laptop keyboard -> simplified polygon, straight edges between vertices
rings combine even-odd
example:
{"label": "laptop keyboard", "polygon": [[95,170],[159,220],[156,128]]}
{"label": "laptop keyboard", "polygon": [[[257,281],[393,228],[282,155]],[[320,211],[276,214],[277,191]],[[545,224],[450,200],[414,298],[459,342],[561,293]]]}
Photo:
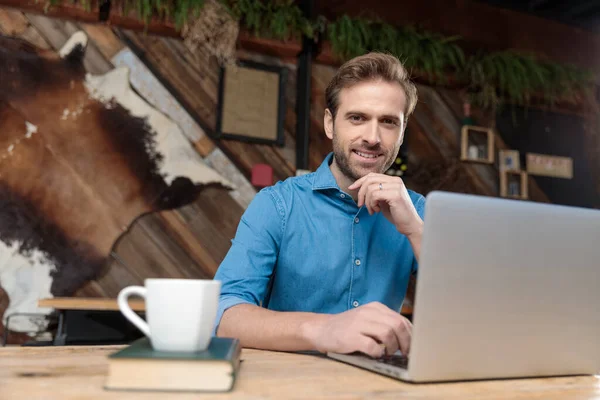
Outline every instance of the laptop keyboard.
{"label": "laptop keyboard", "polygon": [[389,355],[391,356],[386,356],[376,359],[379,362],[398,367],[406,369],[408,365],[408,357],[403,355]]}

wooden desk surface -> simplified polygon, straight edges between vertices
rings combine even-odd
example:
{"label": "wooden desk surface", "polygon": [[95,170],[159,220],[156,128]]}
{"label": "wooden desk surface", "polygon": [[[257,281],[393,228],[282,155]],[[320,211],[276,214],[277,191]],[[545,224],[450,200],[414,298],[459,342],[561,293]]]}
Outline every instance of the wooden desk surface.
{"label": "wooden desk surface", "polygon": [[[118,311],[119,309],[118,304],[116,299],[106,298],[89,298],[67,297],[58,297],[54,298],[47,298],[38,300],[38,306],[45,308],[54,308],[58,310],[86,310],[109,311]],[[143,300],[138,300],[130,299],[129,304],[133,311],[145,311],[145,304]]]}
{"label": "wooden desk surface", "polygon": [[107,369],[107,355],[123,346],[79,347],[12,347],[0,348],[0,399],[35,399],[60,400],[83,399],[91,400],[118,399],[248,399],[258,400],[273,399],[335,399],[339,400],[378,399],[487,399],[542,399],[546,400],[587,399],[600,399],[600,378],[591,376],[560,378],[507,380],[436,384],[407,384],[335,361],[312,355],[271,352],[246,349],[241,353],[243,361],[237,383],[232,392],[219,394],[130,392],[104,391],[103,386]]}
{"label": "wooden desk surface", "polygon": [[[68,297],[57,297],[53,298],[46,298],[38,300],[38,307],[53,308],[60,310],[108,310],[115,311],[119,310],[116,299],[106,298],[90,298]],[[130,299],[129,303],[133,311],[145,311],[145,304],[143,300],[138,300]],[[412,314],[412,306],[403,305],[402,310],[402,314]]]}

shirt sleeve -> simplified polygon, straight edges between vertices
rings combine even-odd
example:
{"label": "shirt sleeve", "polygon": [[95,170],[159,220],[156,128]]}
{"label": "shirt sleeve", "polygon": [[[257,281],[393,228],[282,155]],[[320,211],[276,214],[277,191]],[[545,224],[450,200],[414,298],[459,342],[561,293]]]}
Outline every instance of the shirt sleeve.
{"label": "shirt sleeve", "polygon": [[285,223],[284,209],[280,198],[271,186],[258,192],[242,216],[230,249],[217,270],[214,279],[221,281],[221,289],[216,320],[213,329],[213,336],[215,335],[224,312],[231,307],[242,303],[260,305],[267,293],[267,288],[275,267]]}
{"label": "shirt sleeve", "polygon": [[[419,216],[424,220],[425,204],[425,197],[421,196],[417,201],[415,205],[415,208]],[[413,256],[413,261],[411,270],[412,274],[417,274],[418,268],[418,263],[416,257]]]}

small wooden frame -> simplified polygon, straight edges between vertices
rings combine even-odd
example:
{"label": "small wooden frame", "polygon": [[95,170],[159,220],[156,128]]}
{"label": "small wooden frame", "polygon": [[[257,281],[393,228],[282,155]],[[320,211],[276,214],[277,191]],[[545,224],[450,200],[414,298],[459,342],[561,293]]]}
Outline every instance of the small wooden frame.
{"label": "small wooden frame", "polygon": [[[493,164],[495,159],[494,154],[494,134],[492,129],[478,126],[468,125],[463,125],[461,132],[461,161],[479,162],[489,164]],[[486,143],[469,145],[470,134],[472,131],[486,134]],[[487,154],[484,156],[480,153],[482,148],[487,150]],[[477,155],[473,153],[477,151]]]}
{"label": "small wooden frame", "polygon": [[499,170],[503,171],[521,172],[520,161],[520,155],[519,151],[515,150],[499,150]]}
{"label": "small wooden frame", "polygon": [[571,179],[573,178],[573,162],[572,158],[531,153],[527,153],[527,172],[531,175],[545,176],[558,178]]}
{"label": "small wooden frame", "polygon": [[[500,176],[500,197],[524,200],[528,199],[528,174],[524,171],[516,171],[502,170],[499,172]],[[510,176],[518,176],[520,181],[517,187],[519,189],[517,194],[515,194],[514,187],[510,181]]]}

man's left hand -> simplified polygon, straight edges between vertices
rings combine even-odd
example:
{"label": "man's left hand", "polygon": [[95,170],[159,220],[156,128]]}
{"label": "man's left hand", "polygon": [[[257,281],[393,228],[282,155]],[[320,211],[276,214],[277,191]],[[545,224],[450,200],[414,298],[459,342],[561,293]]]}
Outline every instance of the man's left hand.
{"label": "man's left hand", "polygon": [[394,225],[399,232],[407,236],[420,235],[422,232],[423,222],[416,210],[412,202],[404,183],[401,178],[375,173],[369,173],[352,184],[347,188],[350,190],[358,190],[357,201],[358,208],[365,205],[370,215],[376,212],[382,212],[385,217]]}

